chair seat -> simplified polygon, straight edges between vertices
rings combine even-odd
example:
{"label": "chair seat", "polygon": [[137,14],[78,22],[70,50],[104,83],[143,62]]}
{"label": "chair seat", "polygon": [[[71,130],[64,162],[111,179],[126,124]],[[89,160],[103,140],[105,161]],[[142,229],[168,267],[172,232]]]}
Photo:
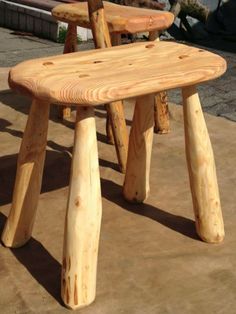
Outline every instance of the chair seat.
{"label": "chair seat", "polygon": [[[127,33],[136,33],[145,31],[160,30],[167,29],[173,22],[174,16],[169,12],[154,10],[125,6],[119,5],[104,1],[104,6],[105,10],[106,20],[108,24],[110,32]],[[90,24],[88,14],[88,9],[87,2],[77,2],[79,3],[66,4],[62,4],[55,7],[52,11],[52,15],[58,20],[68,23],[73,23],[81,27],[90,28]]]}
{"label": "chair seat", "polygon": [[9,78],[9,84],[12,88],[33,96],[39,99],[61,104],[93,105],[101,104],[137,96],[154,93],[161,91],[195,84],[213,79],[225,72],[226,68],[226,63],[224,59],[219,56],[207,51],[185,45],[169,42],[162,42],[156,43],[153,42],[149,43],[138,43],[103,49],[80,52],[26,61],[16,66],[11,70]]}

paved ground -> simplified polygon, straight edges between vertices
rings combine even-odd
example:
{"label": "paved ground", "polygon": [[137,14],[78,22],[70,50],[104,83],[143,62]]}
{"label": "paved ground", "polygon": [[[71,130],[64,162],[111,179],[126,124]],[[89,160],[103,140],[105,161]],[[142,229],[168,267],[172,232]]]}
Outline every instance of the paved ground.
{"label": "paved ground", "polygon": [[[222,116],[236,122],[236,59],[235,54],[219,50],[217,52],[227,60],[228,64],[228,69],[225,75],[219,79],[208,83],[199,88],[203,107],[205,111],[215,115]],[[13,35],[11,30],[0,28],[0,40],[1,44],[0,51],[0,67],[10,67],[24,60],[45,56],[59,54],[63,51],[63,45],[50,41],[37,38],[37,37]],[[181,101],[180,91],[171,91],[169,94],[169,101],[179,104]],[[90,43],[82,43],[79,49],[84,50],[92,48],[94,44]]]}

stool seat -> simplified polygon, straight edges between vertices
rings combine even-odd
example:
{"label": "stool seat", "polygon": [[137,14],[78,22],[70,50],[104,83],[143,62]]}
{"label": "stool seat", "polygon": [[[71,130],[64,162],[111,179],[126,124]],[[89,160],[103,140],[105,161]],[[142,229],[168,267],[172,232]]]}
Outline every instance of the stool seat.
{"label": "stool seat", "polygon": [[[169,12],[124,6],[104,1],[104,6],[106,18],[110,32],[127,33],[136,33],[145,31],[160,30],[167,29],[173,22],[174,16]],[[73,23],[79,26],[87,28],[91,28],[89,20],[88,11],[88,7],[87,2],[81,2],[69,4],[62,4],[55,7],[52,11],[52,15],[58,20],[68,23]]]}
{"label": "stool seat", "polygon": [[26,61],[16,66],[11,70],[9,78],[9,83],[11,87],[31,95],[39,99],[60,104],[95,105],[112,102],[118,100],[153,93],[178,87],[182,87],[192,85],[218,77],[226,71],[226,63],[223,58],[210,52],[185,45],[169,42],[163,42],[155,43],[139,43],[109,48],[75,53]]}

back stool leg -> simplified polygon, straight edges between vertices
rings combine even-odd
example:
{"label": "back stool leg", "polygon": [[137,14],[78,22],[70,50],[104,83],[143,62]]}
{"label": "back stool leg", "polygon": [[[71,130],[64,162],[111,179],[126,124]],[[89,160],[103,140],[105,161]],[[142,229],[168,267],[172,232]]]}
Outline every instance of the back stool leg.
{"label": "back stool leg", "polygon": [[[106,105],[107,113],[107,120],[106,124],[107,140],[109,144],[115,144],[115,146],[119,167],[121,172],[125,174],[126,168],[128,148],[128,135],[125,118],[123,105],[123,101],[117,101]],[[113,46],[117,45],[121,45],[121,34],[117,33],[112,33],[111,36],[112,44]]]}
{"label": "back stool leg", "polygon": [[35,218],[41,186],[44,162],[45,158],[45,151],[47,139],[47,135],[49,112],[49,103],[43,103],[37,100],[33,100],[23,138],[18,158],[17,170],[11,210],[2,234],[2,240],[5,246],[12,247],[19,247],[25,244],[30,239]]}
{"label": "back stool leg", "polygon": [[[165,134],[170,132],[170,127],[169,116],[168,103],[167,94],[164,90],[155,95],[154,110],[154,132],[157,133],[161,134]],[[149,41],[159,41],[159,31],[152,31],[150,32],[149,33]]]}
{"label": "back stool leg", "polygon": [[107,117],[109,117],[109,120],[111,124],[112,130],[114,137],[115,146],[118,162],[120,170],[124,174],[126,170],[127,159],[128,149],[128,135],[125,118],[124,113],[123,105],[122,101],[116,101],[106,105],[107,111]]}
{"label": "back stool leg", "polygon": [[154,121],[155,125],[154,129],[155,133],[164,134],[169,133],[170,131],[169,112],[168,108],[167,93],[164,91],[162,91],[155,95],[154,112]]}
{"label": "back stool leg", "polygon": [[70,53],[78,51],[77,36],[77,25],[73,24],[68,24],[67,32],[66,34],[66,38],[65,42],[64,49],[63,53],[66,54],[66,53]]}
{"label": "back stool leg", "polygon": [[73,156],[71,169],[69,195],[66,214],[62,270],[61,291],[62,299],[67,307],[73,309],[80,308],[89,304],[94,301],[96,289],[96,282],[97,260],[100,229],[102,209],[97,146],[94,110],[92,107],[80,107],[77,111],[77,117],[75,127],[75,134]]}
{"label": "back stool leg", "polygon": [[138,97],[136,102],[129,143],[127,166],[124,185],[123,192],[125,199],[131,202],[142,202],[148,197],[149,191],[149,180],[150,168],[153,134],[154,118],[153,120],[154,112],[154,95],[147,95]]}
{"label": "back stool leg", "polygon": [[[77,37],[77,25],[73,24],[68,24],[65,43],[64,48],[63,54],[74,52],[75,52],[78,50]],[[71,107],[69,106],[58,106],[58,117],[62,119],[65,119],[70,118],[71,114]]]}
{"label": "back stool leg", "polygon": [[202,111],[198,95],[195,86],[182,88],[184,117],[185,135],[186,155],[189,173],[190,182],[196,223],[196,227],[198,234],[202,240],[211,243],[218,243],[222,241],[224,237],[224,227],[221,209],[218,187],[215,166],[214,157],[209,136]]}

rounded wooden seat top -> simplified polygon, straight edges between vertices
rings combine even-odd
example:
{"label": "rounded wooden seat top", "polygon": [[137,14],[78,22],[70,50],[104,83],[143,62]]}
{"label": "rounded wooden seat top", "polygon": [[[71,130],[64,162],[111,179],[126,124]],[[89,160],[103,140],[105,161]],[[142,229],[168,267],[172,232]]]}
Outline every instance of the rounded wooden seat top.
{"label": "rounded wooden seat top", "polygon": [[[127,33],[136,33],[146,31],[158,30],[162,30],[166,29],[173,23],[174,17],[172,13],[163,11],[153,10],[119,5],[112,3],[104,1],[104,6],[106,19],[110,32]],[[55,7],[52,11],[52,15],[58,20],[68,23],[72,23],[85,28],[90,28],[90,24],[89,19],[87,2],[77,2],[79,3],[66,4],[62,4]]]}
{"label": "rounded wooden seat top", "polygon": [[194,85],[218,77],[226,71],[226,63],[223,58],[208,51],[181,44],[170,42],[150,42],[148,43],[138,43],[103,49],[86,51],[63,55],[53,56],[23,62],[12,68],[9,77],[9,84],[11,88],[15,89],[39,99],[60,104],[94,105],[108,103],[118,100],[148,94],[179,87]]}

